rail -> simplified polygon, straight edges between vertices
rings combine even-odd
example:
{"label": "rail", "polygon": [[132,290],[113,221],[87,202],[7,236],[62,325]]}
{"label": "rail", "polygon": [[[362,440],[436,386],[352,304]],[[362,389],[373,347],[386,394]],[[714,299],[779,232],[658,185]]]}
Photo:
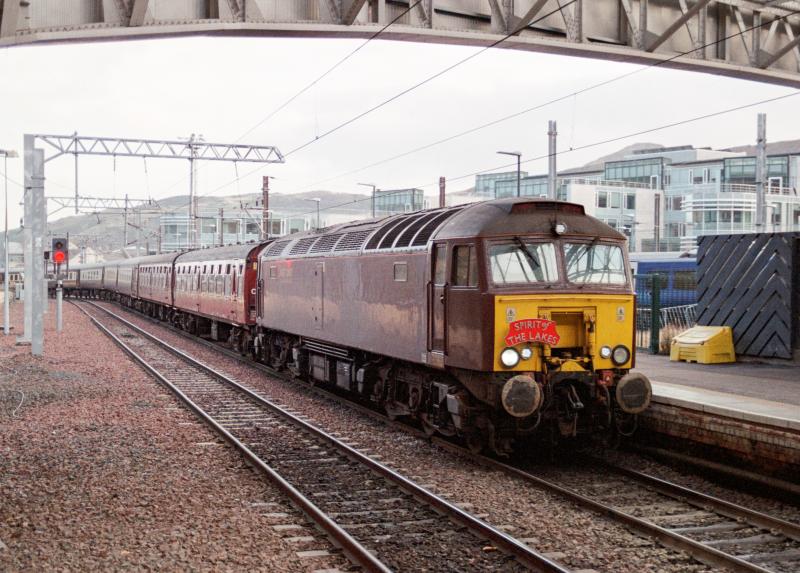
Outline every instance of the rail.
{"label": "rail", "polygon": [[[657,524],[612,505],[603,503],[564,485],[564,480],[555,483],[523,469],[488,457],[472,453],[462,447],[435,436],[432,441],[444,449],[473,460],[482,465],[504,472],[559,495],[590,510],[620,523],[636,533],[654,539],[665,547],[684,551],[702,563],[739,572],[766,573],[772,571],[763,566],[694,539],[685,534]],[[586,469],[588,474],[601,475],[606,487],[610,473],[625,477],[649,490],[657,492],[674,500],[703,510],[712,509],[717,515],[734,521],[724,527],[731,528],[743,523],[767,532],[760,534],[764,544],[771,543],[800,542],[800,525],[773,517],[652,476],[593,460],[594,467]],[[385,416],[362,406],[345,401],[336,395],[314,388],[314,392],[321,392],[327,396],[374,417],[386,420]],[[242,359],[240,355],[209,342],[200,340],[199,342],[233,358]],[[800,558],[800,549],[791,548],[788,552],[774,552],[775,558]],[[419,436],[423,434],[397,422],[386,422]],[[745,556],[755,561],[769,557],[769,553]],[[267,366],[252,364],[255,368],[273,373]],[[171,330],[196,341],[179,330]],[[783,537],[779,539],[772,538],[777,532]],[[702,526],[688,529],[704,530]]]}
{"label": "rail", "polygon": [[175,385],[93,316],[79,305],[86,304],[99,310],[142,337],[162,348],[185,363],[227,386],[260,406],[281,417],[300,430],[333,448],[349,459],[367,468],[391,483],[399,489],[483,539],[487,540],[506,554],[515,557],[523,566],[537,571],[557,573],[569,573],[566,569],[522,543],[420,486],[377,461],[365,455],[313,425],[303,420],[232,379],[165,342],[120,316],[103,307],[91,302],[76,303],[87,316],[150,373],[169,388],[198,415],[238,449],[266,475],[316,523],[320,525],[336,543],[340,544],[354,562],[370,571],[388,571],[390,570],[365,547],[299,491],[206,412]]}

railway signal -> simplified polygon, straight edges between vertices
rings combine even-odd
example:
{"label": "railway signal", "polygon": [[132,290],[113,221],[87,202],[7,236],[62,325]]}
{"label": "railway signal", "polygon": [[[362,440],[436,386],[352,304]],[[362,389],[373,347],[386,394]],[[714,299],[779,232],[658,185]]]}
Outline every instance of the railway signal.
{"label": "railway signal", "polygon": [[62,238],[54,238],[52,241],[51,258],[54,264],[58,266],[67,262],[68,258],[68,244],[66,239]]}

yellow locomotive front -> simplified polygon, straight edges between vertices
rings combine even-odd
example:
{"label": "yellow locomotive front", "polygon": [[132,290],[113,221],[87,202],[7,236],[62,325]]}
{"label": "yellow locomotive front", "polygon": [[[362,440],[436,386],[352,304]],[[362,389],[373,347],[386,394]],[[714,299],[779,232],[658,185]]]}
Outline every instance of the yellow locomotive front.
{"label": "yellow locomotive front", "polygon": [[550,236],[518,236],[486,240],[485,247],[494,302],[494,373],[506,379],[501,392],[503,409],[521,422],[534,419],[539,427],[542,421],[550,421],[562,437],[573,437],[583,433],[595,434],[603,430],[627,432],[635,423],[635,415],[647,408],[651,397],[650,383],[643,375],[630,372],[634,365],[635,302],[623,239],[613,231],[605,237],[571,233],[568,226],[553,219]]}

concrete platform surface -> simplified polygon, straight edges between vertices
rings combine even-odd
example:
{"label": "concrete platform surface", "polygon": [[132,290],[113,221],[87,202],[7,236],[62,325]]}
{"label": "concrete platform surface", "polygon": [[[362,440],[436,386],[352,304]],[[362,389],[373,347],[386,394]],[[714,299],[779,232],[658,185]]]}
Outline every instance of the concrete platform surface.
{"label": "concrete platform surface", "polygon": [[800,431],[800,368],[793,366],[742,363],[719,365],[707,365],[679,362],[670,362],[667,356],[655,356],[639,353],[637,357],[637,369],[649,377],[653,384],[654,401],[766,425]]}

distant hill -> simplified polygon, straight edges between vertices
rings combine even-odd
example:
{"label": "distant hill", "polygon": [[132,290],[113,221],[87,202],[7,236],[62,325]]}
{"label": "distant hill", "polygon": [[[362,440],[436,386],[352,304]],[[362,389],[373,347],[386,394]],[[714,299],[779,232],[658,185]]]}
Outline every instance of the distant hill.
{"label": "distant hill", "polygon": [[[123,241],[123,215],[111,212],[67,216],[48,222],[48,233],[52,236],[80,235],[84,237],[81,241],[96,251],[108,252],[120,249]],[[351,215],[355,219],[369,214],[371,206],[366,195],[351,193],[339,193],[328,191],[315,191],[289,195],[278,193],[270,194],[270,207],[276,218],[298,216],[312,212],[316,209],[315,203],[307,200],[313,198],[320,198],[320,208],[334,214]],[[200,214],[217,214],[221,207],[224,211],[225,216],[243,216],[242,204],[247,205],[252,215],[260,214],[261,194],[244,194],[235,196],[213,197],[198,197],[198,209]],[[142,212],[141,221],[143,243],[147,235],[154,237],[158,229],[159,216],[169,214],[186,214],[188,210],[188,195],[179,195],[156,201],[161,212]],[[128,244],[136,238],[136,215],[132,210],[128,217]],[[22,242],[21,229],[17,228],[9,230],[9,241]],[[155,238],[149,240],[151,246],[155,245]],[[76,241],[72,241],[74,249]]]}

